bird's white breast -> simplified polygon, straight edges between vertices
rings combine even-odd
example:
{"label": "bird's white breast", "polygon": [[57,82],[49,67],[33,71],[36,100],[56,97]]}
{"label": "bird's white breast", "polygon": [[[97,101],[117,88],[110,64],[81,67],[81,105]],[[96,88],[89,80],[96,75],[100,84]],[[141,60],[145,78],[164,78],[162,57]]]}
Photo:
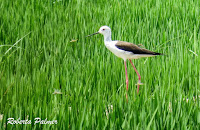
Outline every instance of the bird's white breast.
{"label": "bird's white breast", "polygon": [[105,42],[105,46],[113,53],[117,56],[125,60],[128,59],[133,59],[133,53],[132,52],[128,52],[117,48],[115,45],[118,41],[113,41],[109,42]]}

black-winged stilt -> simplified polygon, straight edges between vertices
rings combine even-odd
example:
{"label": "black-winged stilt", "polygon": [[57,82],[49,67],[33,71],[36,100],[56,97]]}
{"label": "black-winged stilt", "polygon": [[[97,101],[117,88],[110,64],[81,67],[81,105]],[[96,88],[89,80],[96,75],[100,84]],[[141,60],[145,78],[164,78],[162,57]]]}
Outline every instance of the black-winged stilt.
{"label": "black-winged stilt", "polygon": [[[126,88],[128,92],[128,78],[127,71],[126,60],[128,59],[136,72],[138,76],[139,82],[138,80],[137,87],[137,94],[139,91],[139,87],[142,83],[141,82],[141,77],[131,60],[132,59],[136,59],[144,57],[150,57],[158,55],[163,55],[160,53],[155,52],[139,47],[139,46],[132,43],[121,41],[112,41],[111,38],[111,31],[110,27],[106,26],[102,26],[99,30],[98,32],[92,34],[87,36],[87,37],[90,36],[97,34],[102,34],[104,37],[104,43],[107,48],[113,53],[117,56],[123,59],[124,61],[126,77]],[[126,92],[126,98],[128,102],[128,97]]]}

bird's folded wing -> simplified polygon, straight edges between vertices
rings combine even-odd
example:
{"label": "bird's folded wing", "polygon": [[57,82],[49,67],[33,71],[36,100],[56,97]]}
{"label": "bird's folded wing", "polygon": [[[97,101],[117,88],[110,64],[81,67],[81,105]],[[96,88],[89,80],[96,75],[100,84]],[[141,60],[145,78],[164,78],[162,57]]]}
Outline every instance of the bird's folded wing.
{"label": "bird's folded wing", "polygon": [[125,51],[131,52],[135,54],[141,54],[156,55],[161,55],[161,53],[154,52],[140,47],[134,44],[127,42],[122,41],[118,41],[115,45],[117,48]]}

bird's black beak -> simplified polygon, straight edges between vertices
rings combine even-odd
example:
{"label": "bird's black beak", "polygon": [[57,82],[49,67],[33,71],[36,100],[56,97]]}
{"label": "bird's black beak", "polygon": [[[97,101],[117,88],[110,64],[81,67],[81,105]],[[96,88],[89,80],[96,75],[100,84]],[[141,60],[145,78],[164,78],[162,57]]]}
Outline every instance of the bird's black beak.
{"label": "bird's black beak", "polygon": [[95,32],[97,33],[94,33],[90,35],[86,36],[87,37],[93,36],[94,35],[99,34],[99,32]]}

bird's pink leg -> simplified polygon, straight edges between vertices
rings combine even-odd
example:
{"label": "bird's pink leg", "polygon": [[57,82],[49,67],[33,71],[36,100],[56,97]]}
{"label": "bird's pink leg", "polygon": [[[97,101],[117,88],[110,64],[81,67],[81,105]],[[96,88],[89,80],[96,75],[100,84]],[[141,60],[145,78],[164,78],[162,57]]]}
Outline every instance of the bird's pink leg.
{"label": "bird's pink leg", "polygon": [[125,69],[126,77],[126,90],[127,88],[126,97],[128,103],[128,94],[127,96],[128,88],[128,80],[127,69],[126,60],[124,60]]}
{"label": "bird's pink leg", "polygon": [[139,82],[138,80],[137,89],[137,93],[139,93],[139,85],[141,82],[141,77],[134,65],[131,60],[131,59],[128,60],[132,63],[131,64],[136,72],[138,76]]}

